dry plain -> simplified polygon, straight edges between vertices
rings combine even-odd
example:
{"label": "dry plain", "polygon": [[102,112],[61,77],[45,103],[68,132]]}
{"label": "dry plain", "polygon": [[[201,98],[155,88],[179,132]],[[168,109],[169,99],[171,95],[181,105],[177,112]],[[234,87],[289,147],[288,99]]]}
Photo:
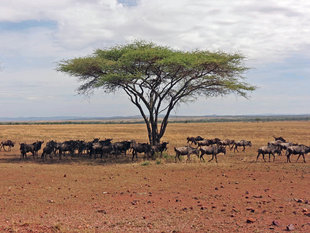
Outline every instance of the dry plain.
{"label": "dry plain", "polygon": [[[164,140],[169,142],[168,152],[171,156],[147,163],[140,157],[139,161],[132,163],[129,157],[108,160],[69,157],[60,161],[56,159],[43,162],[39,159],[34,160],[30,157],[25,161],[20,161],[18,144],[11,152],[0,151],[0,232],[215,232],[284,232],[288,224],[294,224],[294,232],[310,232],[310,155],[305,156],[309,163],[297,162],[294,155],[291,164],[287,164],[285,156],[277,156],[275,162],[255,162],[257,148],[272,140],[272,136],[281,136],[290,141],[310,145],[310,121],[284,121],[282,122],[222,123],[205,123],[169,124]],[[146,132],[144,124],[83,125],[0,125],[0,140],[10,139],[17,143],[41,140],[47,141],[53,139],[59,141],[74,139],[91,140],[96,137],[111,138],[115,141],[133,139],[142,142],[146,142]],[[185,159],[175,164],[173,146],[186,145],[186,137],[198,135],[208,138],[228,138],[237,140],[244,139],[251,140],[253,145],[244,152],[234,153],[228,150],[227,154],[218,156],[219,162],[199,162],[197,158],[192,157],[192,161],[186,164]]]}

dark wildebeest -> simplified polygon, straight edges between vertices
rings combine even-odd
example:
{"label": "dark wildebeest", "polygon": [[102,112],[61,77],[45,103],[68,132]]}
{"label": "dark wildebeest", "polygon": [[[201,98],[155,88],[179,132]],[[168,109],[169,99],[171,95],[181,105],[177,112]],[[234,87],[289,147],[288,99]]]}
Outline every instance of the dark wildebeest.
{"label": "dark wildebeest", "polygon": [[243,151],[245,151],[246,146],[250,146],[251,148],[252,144],[251,141],[241,140],[240,141],[234,142],[234,153],[237,149],[237,152],[239,152],[238,150],[238,146],[242,146],[243,148],[242,152]]}
{"label": "dark wildebeest", "polygon": [[151,151],[152,149],[151,154],[152,152],[152,156],[153,158],[155,153],[160,153],[160,158],[162,158],[162,153],[165,151],[167,151],[167,145],[170,143],[168,142],[163,142],[154,146],[152,146]]}
{"label": "dark wildebeest", "polygon": [[35,157],[35,156],[41,148],[41,147],[44,142],[45,141],[39,141],[35,142],[31,144],[21,143],[20,146],[21,158],[27,158],[26,154],[29,152],[31,152],[33,156],[34,159]]}
{"label": "dark wildebeest", "polygon": [[76,151],[77,146],[77,142],[73,140],[67,140],[69,141],[60,142],[62,143],[57,143],[56,149],[59,151],[59,159],[61,160],[63,156],[67,152],[69,152],[71,156],[73,156],[75,149]]}
{"label": "dark wildebeest", "polygon": [[1,142],[0,151],[2,147],[4,151],[6,151],[5,146],[9,147],[8,148],[8,151],[11,151],[11,148],[14,147],[14,142],[10,140],[5,140],[7,141],[3,141]]}
{"label": "dark wildebeest", "polygon": [[200,136],[195,136],[197,137],[187,137],[187,143],[191,142],[191,145],[193,142],[196,146],[197,142],[204,140],[205,139]]}
{"label": "dark wildebeest", "polygon": [[286,154],[287,158],[287,162],[291,162],[290,157],[293,153],[294,154],[298,155],[298,157],[296,161],[296,163],[299,159],[301,155],[302,156],[305,164],[306,162],[305,157],[304,155],[310,152],[310,147],[308,146],[302,145],[299,145],[295,146],[291,146],[287,148]]}
{"label": "dark wildebeest", "polygon": [[200,157],[200,161],[202,159],[205,161],[203,157],[204,154],[211,155],[212,155],[212,157],[208,162],[212,161],[215,157],[216,163],[218,162],[217,159],[217,154],[222,153],[225,155],[226,153],[226,148],[224,146],[216,145],[212,145],[210,146],[203,146],[199,148],[201,149],[199,149],[201,153],[199,157]]}
{"label": "dark wildebeest", "polygon": [[278,146],[270,145],[266,145],[268,146],[263,146],[258,149],[258,153],[256,161],[257,161],[260,155],[262,155],[264,161],[266,162],[265,158],[265,154],[268,154],[269,156],[269,163],[270,161],[271,154],[273,157],[273,162],[275,159],[275,155],[273,154],[277,153],[279,155],[281,154],[281,150]]}
{"label": "dark wildebeest", "polygon": [[189,146],[186,146],[182,147],[174,147],[175,153],[176,151],[175,162],[177,162],[177,158],[178,158],[180,162],[180,156],[182,155],[186,155],[187,157],[187,161],[190,161],[190,155],[192,154],[196,154],[198,158],[199,156],[199,150],[197,148],[193,148]]}
{"label": "dark wildebeest", "polygon": [[144,153],[144,154],[148,159],[151,153],[151,145],[147,143],[138,143],[134,140],[132,140],[131,143],[130,147],[132,150],[132,160],[133,162],[135,156],[137,160],[138,159],[137,154],[138,153]]}
{"label": "dark wildebeest", "polygon": [[131,149],[130,148],[131,141],[122,141],[120,142],[116,142],[112,144],[112,146],[116,156],[119,154],[124,153],[125,157],[126,155],[127,150]]}
{"label": "dark wildebeest", "polygon": [[27,155],[25,155],[29,152],[31,152],[33,156],[33,158],[35,157],[34,146],[33,144],[20,143],[20,149],[21,155],[21,159],[27,158]]}
{"label": "dark wildebeest", "polygon": [[43,149],[42,156],[41,154],[41,159],[45,160],[47,155],[49,155],[50,158],[52,158],[52,154],[55,154],[56,152],[57,142],[56,142],[52,140],[48,142],[47,142],[45,147]]}
{"label": "dark wildebeest", "polygon": [[112,139],[104,139],[106,140],[101,140],[97,142],[92,143],[92,145],[90,149],[90,159],[94,154],[94,158],[96,158],[96,155],[99,154],[100,154],[100,158],[103,158],[104,153],[105,155],[109,154],[113,151],[112,142],[111,144]]}

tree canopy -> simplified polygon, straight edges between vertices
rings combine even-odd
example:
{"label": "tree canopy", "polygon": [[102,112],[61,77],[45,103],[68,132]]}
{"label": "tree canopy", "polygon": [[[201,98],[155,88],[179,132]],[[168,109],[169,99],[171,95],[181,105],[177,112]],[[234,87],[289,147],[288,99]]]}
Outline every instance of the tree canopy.
{"label": "tree canopy", "polygon": [[[237,53],[231,54],[223,52],[212,52],[203,50],[187,51],[181,51],[143,41],[136,41],[136,42],[104,49],[98,49],[90,56],[72,59],[63,61],[58,64],[58,71],[65,72],[72,76],[78,77],[81,82],[78,92],[81,94],[89,93],[95,89],[100,88],[107,92],[114,92],[120,90],[124,91],[128,96],[130,100],[139,110],[147,126],[149,142],[153,145],[159,143],[165,132],[170,114],[176,105],[180,103],[196,99],[197,97],[204,96],[208,97],[213,96],[225,95],[233,93],[246,97],[248,92],[255,90],[255,87],[245,82],[243,75],[248,68],[243,65],[244,57]],[[160,115],[164,118],[159,119]]]}

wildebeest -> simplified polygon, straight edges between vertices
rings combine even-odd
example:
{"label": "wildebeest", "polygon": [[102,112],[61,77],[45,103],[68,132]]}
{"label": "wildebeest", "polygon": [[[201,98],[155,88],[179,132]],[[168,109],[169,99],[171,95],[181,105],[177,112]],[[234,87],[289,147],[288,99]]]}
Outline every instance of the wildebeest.
{"label": "wildebeest", "polygon": [[162,157],[162,153],[167,150],[167,145],[170,143],[168,142],[162,142],[162,143],[152,146],[151,149],[152,156],[153,158],[155,153],[160,153],[160,157]]}
{"label": "wildebeest", "polygon": [[211,141],[208,139],[204,139],[204,140],[197,142],[198,147],[205,146],[207,146],[212,145],[212,141]]}
{"label": "wildebeest", "polygon": [[71,156],[73,155],[76,148],[76,141],[72,140],[67,140],[69,141],[60,142],[62,143],[57,143],[56,148],[59,152],[59,159],[62,159],[63,155],[65,155],[66,152],[69,152]]}
{"label": "wildebeest", "polygon": [[6,145],[8,147],[8,151],[11,151],[11,148],[14,147],[14,142],[10,140],[5,140],[7,141],[3,141],[1,142],[0,151],[2,147],[4,151],[6,151],[5,148]]}
{"label": "wildebeest", "polygon": [[245,151],[246,146],[250,146],[251,148],[252,144],[251,141],[243,140],[239,140],[241,141],[234,142],[234,153],[237,149],[237,152],[239,152],[238,150],[238,146],[242,146],[243,148],[242,152],[243,151]]}
{"label": "wildebeest", "polygon": [[100,154],[100,158],[103,158],[104,153],[105,155],[109,154],[113,151],[112,142],[111,144],[112,139],[106,139],[104,140],[100,140],[97,142],[92,143],[92,145],[90,149],[90,159],[94,154],[94,158],[96,158],[96,155],[99,154]]}
{"label": "wildebeest", "polygon": [[226,153],[226,148],[224,146],[218,145],[212,145],[210,146],[203,146],[199,149],[201,153],[200,154],[200,160],[203,159],[205,161],[203,157],[204,154],[211,155],[212,155],[212,157],[208,162],[212,161],[215,158],[217,164],[217,154],[222,153],[225,155]]}
{"label": "wildebeest", "polygon": [[198,147],[203,146],[207,146],[216,144],[219,145],[221,144],[221,140],[219,138],[216,138],[212,139],[205,139],[198,142],[197,141]]}
{"label": "wildebeest", "polygon": [[180,162],[180,156],[182,155],[186,155],[187,157],[187,161],[191,160],[190,159],[190,155],[192,154],[196,154],[198,158],[199,156],[199,150],[197,148],[193,148],[189,146],[186,146],[182,147],[174,147],[175,153],[176,151],[175,162],[176,162],[177,158],[178,158]]}
{"label": "wildebeest", "polygon": [[52,154],[55,154],[56,152],[57,142],[56,142],[52,140],[48,142],[47,142],[45,147],[43,149],[42,156],[41,154],[41,159],[45,160],[47,155],[49,155],[50,158],[52,158]]}
{"label": "wildebeest", "polygon": [[195,136],[197,137],[187,137],[187,143],[191,142],[191,145],[193,142],[196,146],[197,142],[204,140],[205,139],[200,136]]}
{"label": "wildebeest", "polygon": [[42,145],[45,142],[43,141],[37,141],[31,144],[21,143],[20,146],[21,158],[27,158],[26,154],[29,152],[31,152],[33,156],[34,159],[35,157],[35,156],[39,150],[40,150]]}
{"label": "wildebeest", "polygon": [[266,145],[268,146],[263,146],[258,149],[258,153],[256,161],[257,161],[260,155],[262,155],[264,161],[266,162],[265,158],[265,154],[268,154],[269,156],[269,163],[270,161],[270,157],[272,154],[273,158],[273,162],[275,159],[275,155],[273,154],[277,153],[279,156],[281,153],[281,149],[279,147],[272,145]]}
{"label": "wildebeest", "polygon": [[138,143],[134,140],[132,140],[131,143],[130,147],[132,150],[132,160],[133,162],[135,156],[137,160],[138,159],[137,154],[138,153],[144,153],[147,158],[149,158],[151,151],[151,145],[147,143]]}
{"label": "wildebeest", "polygon": [[225,140],[221,140],[219,144],[224,146],[224,147],[228,146],[230,150],[232,150],[234,142],[235,142],[235,140],[229,139],[223,139]]}
{"label": "wildebeest", "polygon": [[305,157],[304,155],[310,152],[310,147],[308,146],[302,145],[299,145],[295,146],[291,146],[287,148],[286,154],[287,158],[287,162],[291,162],[290,157],[293,153],[294,154],[298,155],[298,157],[296,161],[296,163],[299,159],[301,155],[302,156],[305,164],[306,162]]}
{"label": "wildebeest", "polygon": [[130,149],[131,141],[122,141],[120,142],[116,142],[112,144],[113,149],[116,155],[119,154],[124,153],[125,157],[126,155],[127,150],[129,150]]}

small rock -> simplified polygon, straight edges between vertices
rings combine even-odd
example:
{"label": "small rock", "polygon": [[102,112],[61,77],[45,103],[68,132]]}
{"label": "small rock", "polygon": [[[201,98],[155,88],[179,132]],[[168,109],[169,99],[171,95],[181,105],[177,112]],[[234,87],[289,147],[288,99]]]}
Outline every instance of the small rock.
{"label": "small rock", "polygon": [[288,231],[292,231],[296,229],[295,228],[293,224],[290,224],[286,226],[286,230]]}
{"label": "small rock", "polygon": [[280,224],[277,220],[274,220],[272,223],[272,225],[277,226],[281,225]]}
{"label": "small rock", "polygon": [[55,201],[53,200],[48,200],[49,203],[55,203]]}
{"label": "small rock", "polygon": [[64,174],[64,177],[66,177],[66,174]]}
{"label": "small rock", "polygon": [[308,212],[308,209],[304,208],[303,207],[302,212],[306,213],[304,212]]}
{"label": "small rock", "polygon": [[215,190],[218,190],[218,187],[215,187]]}
{"label": "small rock", "polygon": [[248,223],[253,223],[257,220],[253,218],[249,218],[245,221]]}
{"label": "small rock", "polygon": [[137,205],[138,203],[138,201],[136,200],[134,200],[130,203],[133,205]]}
{"label": "small rock", "polygon": [[105,210],[101,209],[96,211],[96,212],[100,213],[107,214],[107,212]]}
{"label": "small rock", "polygon": [[251,207],[248,207],[245,209],[253,213],[255,212],[255,209]]}

